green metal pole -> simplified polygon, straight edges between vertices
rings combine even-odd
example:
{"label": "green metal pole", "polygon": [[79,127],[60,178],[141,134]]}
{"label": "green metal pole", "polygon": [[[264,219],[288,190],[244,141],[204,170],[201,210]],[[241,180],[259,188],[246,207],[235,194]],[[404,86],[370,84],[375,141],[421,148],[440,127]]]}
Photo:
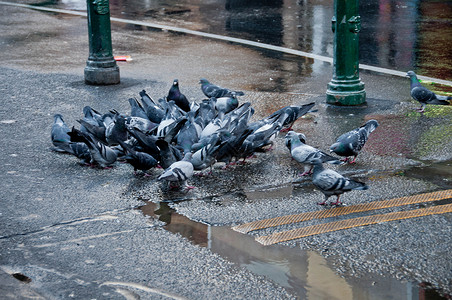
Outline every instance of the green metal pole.
{"label": "green metal pole", "polygon": [[366,93],[364,88],[364,84],[359,77],[359,59],[358,52],[360,24],[360,17],[358,14],[358,0],[335,0],[335,14],[332,20],[332,29],[334,33],[333,77],[327,88],[327,103],[339,105],[358,105],[366,102]]}
{"label": "green metal pole", "polygon": [[110,21],[109,0],[87,0],[88,33],[89,37],[89,55],[84,72],[86,83],[94,85],[105,85],[118,84],[120,80],[119,68],[116,63],[112,54],[112,46]]}

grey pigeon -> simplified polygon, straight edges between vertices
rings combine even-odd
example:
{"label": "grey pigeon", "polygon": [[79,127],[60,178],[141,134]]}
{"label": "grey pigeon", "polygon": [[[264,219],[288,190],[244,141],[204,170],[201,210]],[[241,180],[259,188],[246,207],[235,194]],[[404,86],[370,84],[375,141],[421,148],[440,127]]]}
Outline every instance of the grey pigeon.
{"label": "grey pigeon", "polygon": [[227,113],[233,110],[238,107],[239,102],[236,96],[230,95],[232,96],[226,96],[218,98],[214,98],[216,99],[215,104],[215,109],[218,111],[222,111],[223,113]]}
{"label": "grey pigeon", "polygon": [[138,94],[140,94],[142,103],[143,103],[143,109],[144,109],[149,120],[155,123],[160,123],[163,118],[165,114],[165,108],[162,107],[156,103],[154,101],[146,92],[147,91],[143,90]]}
{"label": "grey pigeon", "polygon": [[314,102],[306,104],[300,105],[293,105],[284,107],[276,111],[270,115],[267,119],[272,119],[277,118],[282,124],[282,131],[290,131],[295,121],[310,111],[315,104]]}
{"label": "grey pigeon", "polygon": [[275,139],[277,134],[281,129],[281,125],[277,122],[271,124],[266,124],[253,132],[246,137],[238,151],[239,155],[238,159],[239,158],[243,158],[243,163],[245,160],[256,152],[263,151],[263,147],[273,144],[273,140]]}
{"label": "grey pigeon", "polygon": [[181,108],[182,110],[186,112],[190,111],[190,103],[184,94],[181,93],[179,87],[179,83],[178,79],[174,79],[173,83],[168,93],[167,97],[167,101],[173,100],[177,106]]}
{"label": "grey pigeon", "polygon": [[295,131],[289,131],[285,137],[286,145],[290,145],[290,150],[292,158],[304,166],[304,172],[300,175],[303,176],[308,175],[312,173],[313,165],[318,159],[323,163],[327,162],[333,164],[342,164],[342,162],[336,158],[326,153],[306,144],[305,143],[305,137],[303,134],[294,132]]}
{"label": "grey pigeon", "polygon": [[212,166],[215,164],[216,160],[214,156],[215,153],[219,146],[217,144],[219,140],[219,134],[214,134],[211,138],[208,144],[197,151],[192,155],[191,162],[192,163],[195,170],[203,170],[209,167],[212,169]]}
{"label": "grey pigeon", "polygon": [[158,140],[156,136],[147,134],[134,127],[130,127],[132,128],[127,128],[127,129],[129,133],[137,142],[144,152],[145,152],[156,158],[158,160],[160,160],[159,153],[160,153],[160,149],[156,146],[156,141]]}
{"label": "grey pigeon", "polygon": [[410,78],[410,93],[413,99],[419,102],[421,105],[419,109],[417,109],[418,112],[423,113],[425,109],[426,104],[441,105],[447,105],[451,104],[446,100],[452,100],[451,96],[438,95],[426,88],[421,85],[416,75],[413,71],[408,71],[406,76]]}
{"label": "grey pigeon", "polygon": [[121,114],[116,111],[112,111],[114,114],[113,122],[109,124],[106,128],[105,133],[106,140],[109,146],[110,145],[117,145],[119,144],[119,140],[124,141],[128,140],[128,133],[126,125],[126,117],[122,114]]}
{"label": "grey pigeon", "polygon": [[87,122],[85,119],[76,120],[81,124],[80,128],[84,128],[83,132],[88,133],[94,136],[105,144],[107,145],[108,143],[106,140],[105,132],[107,127],[103,126],[95,125],[95,124]]}
{"label": "grey pigeon", "polygon": [[223,162],[226,164],[226,168],[230,163],[231,165],[232,158],[239,159],[241,156],[241,147],[245,139],[252,133],[252,129],[245,128],[245,130],[231,136],[227,139],[223,139],[215,153],[215,157],[218,162]]}
{"label": "grey pigeon", "polygon": [[144,171],[147,175],[146,171],[158,165],[158,162],[154,157],[147,153],[138,151],[135,151],[131,146],[120,140],[119,139],[119,143],[123,149],[124,149],[127,154],[123,157],[127,162],[133,166],[136,175],[136,171],[139,170]]}
{"label": "grey pigeon", "polygon": [[206,126],[212,119],[214,119],[217,113],[215,109],[215,98],[210,98],[208,99],[204,99],[200,105],[199,109],[198,109],[196,118],[200,118],[202,121],[202,127]]}
{"label": "grey pigeon", "polygon": [[68,152],[76,157],[80,159],[82,164],[89,165],[91,161],[91,153],[88,147],[85,143],[81,142],[69,142],[68,146],[70,150]]}
{"label": "grey pigeon", "polygon": [[324,194],[325,198],[324,202],[317,203],[320,205],[325,205],[329,197],[333,195],[337,196],[336,202],[330,204],[334,205],[340,205],[341,203],[339,200],[341,194],[353,190],[365,190],[369,187],[364,183],[346,178],[337,172],[333,170],[329,169],[325,169],[322,164],[320,158],[313,161],[314,166],[312,178],[312,183]]}
{"label": "grey pigeon", "polygon": [[[94,126],[103,126],[102,115],[97,111],[89,106],[85,106],[83,109],[83,111],[84,115],[83,120],[90,124]],[[82,132],[86,132],[86,130],[83,125],[79,128]]]}
{"label": "grey pigeon", "polygon": [[117,159],[117,155],[115,151],[98,140],[93,136],[88,133],[80,132],[82,131],[75,129],[77,128],[72,127],[72,131],[68,134],[71,136],[71,141],[76,142],[82,142],[86,144],[89,149],[91,156],[91,164],[93,165],[97,164],[104,168],[109,168]]}
{"label": "grey pigeon", "polygon": [[200,79],[201,89],[205,96],[209,97],[210,98],[212,97],[219,98],[227,96],[242,96],[245,94],[241,91],[235,91],[225,88],[223,88],[214,84],[210,83],[207,79],[203,78]]}
{"label": "grey pigeon", "polygon": [[70,152],[69,145],[70,141],[70,137],[67,133],[71,131],[70,129],[64,121],[63,118],[64,117],[60,114],[55,114],[54,116],[54,120],[53,124],[51,128],[51,140],[54,146],[51,150],[58,152]]}
{"label": "grey pigeon", "polygon": [[170,188],[174,188],[183,186],[187,189],[192,189],[192,186],[188,186],[186,181],[193,176],[194,169],[192,163],[190,162],[192,155],[191,151],[190,153],[185,154],[184,159],[176,162],[170,165],[158,178],[158,180],[164,180],[168,182]]}
{"label": "grey pigeon", "polygon": [[192,145],[198,141],[198,133],[201,129],[199,125],[195,121],[195,117],[194,119],[195,112],[191,111],[187,113],[187,120],[181,128],[178,133],[176,137],[178,145],[183,149],[184,153],[190,152]]}
{"label": "grey pigeon", "polygon": [[182,152],[177,148],[163,139],[158,139],[155,143],[159,150],[159,156],[158,154],[160,165],[162,168],[166,169],[171,165],[176,162],[182,160],[183,156]]}
{"label": "grey pigeon", "polygon": [[133,117],[138,117],[146,119],[148,119],[147,113],[146,112],[143,107],[138,101],[137,99],[133,98],[129,98],[128,100],[131,107],[131,111],[130,116]]}
{"label": "grey pigeon", "polygon": [[[369,137],[370,133],[374,131],[380,124],[375,120],[368,120],[365,124],[358,128],[352,130],[343,134],[337,138],[336,142],[331,145],[330,150],[340,156],[345,157],[344,161],[347,162],[354,163],[358,154],[365,144]],[[350,161],[349,156],[354,156],[354,159]]]}
{"label": "grey pigeon", "polygon": [[151,132],[158,127],[159,124],[151,122],[148,118],[137,117],[132,117],[128,116],[130,117],[126,117],[125,124],[126,122],[126,127],[129,128],[133,127],[138,129],[143,132],[147,133]]}

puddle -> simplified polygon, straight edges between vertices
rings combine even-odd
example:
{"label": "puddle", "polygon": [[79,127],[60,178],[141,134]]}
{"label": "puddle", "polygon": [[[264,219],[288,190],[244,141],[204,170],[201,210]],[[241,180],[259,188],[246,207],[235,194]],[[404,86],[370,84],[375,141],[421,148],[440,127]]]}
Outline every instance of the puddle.
{"label": "puddle", "polygon": [[[364,278],[343,278],[337,274],[325,258],[313,251],[305,251],[281,245],[263,246],[256,242],[252,236],[238,233],[226,226],[213,226],[193,221],[178,213],[166,203],[156,203],[149,201],[140,208],[144,215],[153,217],[165,223],[164,228],[170,232],[180,235],[196,245],[207,248],[227,260],[247,269],[252,273],[266,277],[284,287],[300,299],[338,299],[342,300],[353,299],[365,300],[369,299],[387,299],[388,295],[392,295],[394,299],[406,299],[410,300],[419,299],[429,300],[438,299],[447,299],[440,296],[436,291],[431,289],[428,284],[417,285],[412,283],[404,283],[392,278],[388,278],[370,274]],[[289,187],[284,187],[282,191],[289,190]]]}
{"label": "puddle", "polygon": [[443,189],[452,189],[452,161],[447,161],[445,162],[433,163],[427,166],[421,167],[416,167],[405,170],[399,175],[413,178],[425,180],[429,181]]}

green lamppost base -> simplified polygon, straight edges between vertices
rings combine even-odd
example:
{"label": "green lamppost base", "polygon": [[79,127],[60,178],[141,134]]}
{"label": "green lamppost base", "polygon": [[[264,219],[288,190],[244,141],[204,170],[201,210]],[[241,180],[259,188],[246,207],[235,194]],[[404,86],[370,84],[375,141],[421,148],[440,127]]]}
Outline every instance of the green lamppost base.
{"label": "green lamppost base", "polygon": [[94,60],[88,60],[87,65],[84,70],[85,83],[92,85],[111,85],[120,83],[120,75],[119,68],[116,63],[116,62],[113,58],[111,59],[102,61]]}
{"label": "green lamppost base", "polygon": [[330,104],[339,105],[360,105],[366,102],[366,93],[364,88],[364,84],[360,80],[344,81],[333,80],[328,84],[327,92],[326,93],[327,97],[326,101]]}

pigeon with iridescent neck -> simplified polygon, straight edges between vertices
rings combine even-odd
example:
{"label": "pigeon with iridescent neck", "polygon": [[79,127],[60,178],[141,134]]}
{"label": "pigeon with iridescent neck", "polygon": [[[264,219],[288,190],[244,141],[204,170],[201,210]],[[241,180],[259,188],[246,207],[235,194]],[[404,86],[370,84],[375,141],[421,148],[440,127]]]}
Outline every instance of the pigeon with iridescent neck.
{"label": "pigeon with iridescent neck", "polygon": [[451,104],[448,101],[452,100],[451,96],[438,95],[426,88],[421,85],[416,75],[413,71],[408,71],[406,76],[410,78],[410,93],[413,99],[419,102],[421,105],[419,109],[417,109],[418,112],[423,113],[427,104],[440,105],[447,105]]}
{"label": "pigeon with iridescent neck", "polygon": [[339,200],[341,194],[348,192],[352,190],[367,190],[368,186],[364,183],[346,178],[337,172],[333,170],[329,169],[325,169],[322,164],[320,159],[316,159],[312,162],[314,165],[312,178],[312,182],[316,188],[317,188],[324,194],[325,198],[323,202],[317,203],[320,205],[325,205],[329,197],[333,195],[337,196],[336,202],[330,204],[334,205],[340,205],[341,203]]}
{"label": "pigeon with iridescent neck", "polygon": [[[336,142],[331,145],[330,150],[338,155],[345,157],[344,161],[346,162],[349,161],[349,163],[354,163],[358,154],[365,144],[368,139],[370,134],[380,125],[376,120],[368,120],[365,124],[358,128],[352,130],[343,134],[337,138]],[[353,160],[349,160],[351,156],[354,156]]]}
{"label": "pigeon with iridescent neck", "polygon": [[293,131],[289,131],[285,137],[285,141],[291,153],[292,158],[302,165],[303,165],[304,171],[301,176],[312,174],[312,170],[315,162],[320,159],[321,163],[340,164],[344,163],[337,158],[330,155],[311,146],[306,144],[305,141],[306,137],[301,133],[297,133]]}

